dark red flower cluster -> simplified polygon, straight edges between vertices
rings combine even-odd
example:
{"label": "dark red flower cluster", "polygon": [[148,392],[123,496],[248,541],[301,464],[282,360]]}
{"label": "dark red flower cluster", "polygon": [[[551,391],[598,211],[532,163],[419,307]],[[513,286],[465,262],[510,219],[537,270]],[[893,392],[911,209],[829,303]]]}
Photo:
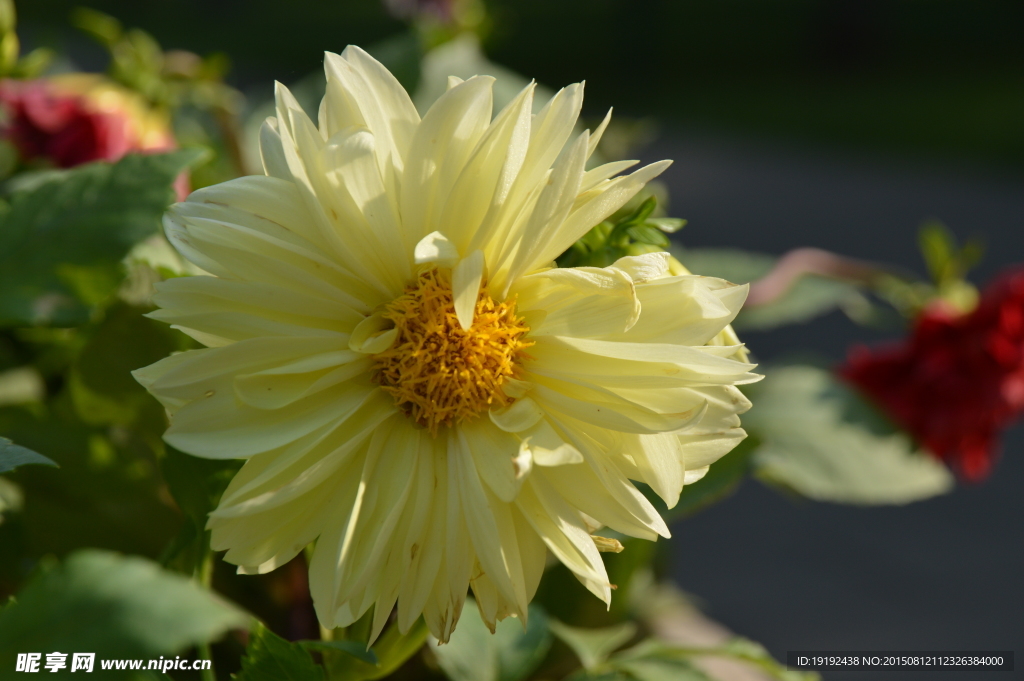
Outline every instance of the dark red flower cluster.
{"label": "dark red flower cluster", "polygon": [[984,292],[977,307],[969,314],[958,314],[941,305],[929,307],[917,318],[911,336],[902,343],[871,349],[862,346],[853,349],[839,373],[879,405],[896,422],[913,434],[923,446],[952,465],[966,480],[977,481],[987,476],[997,455],[1000,432],[1024,413],[1024,267],[1004,274]]}
{"label": "dark red flower cluster", "polygon": [[135,140],[125,115],[114,112],[94,110],[83,97],[58,93],[42,81],[5,81],[0,84],[0,99],[6,110],[5,135],[26,159],[45,158],[60,168],[68,168],[95,160],[115,161],[133,149]]}

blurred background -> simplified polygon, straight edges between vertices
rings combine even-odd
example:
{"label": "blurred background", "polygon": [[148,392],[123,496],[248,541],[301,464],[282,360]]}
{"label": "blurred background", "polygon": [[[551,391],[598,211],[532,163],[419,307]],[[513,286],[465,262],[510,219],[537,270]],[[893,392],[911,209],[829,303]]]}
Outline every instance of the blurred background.
{"label": "blurred background", "polygon": [[[676,159],[663,178],[671,196],[670,214],[690,221],[672,240],[686,247],[733,247],[779,255],[795,247],[812,246],[924,273],[915,234],[923,220],[940,219],[961,239],[978,235],[986,245],[985,257],[969,277],[979,287],[1003,268],[1024,258],[1024,3],[1017,0],[630,0],[487,0],[485,7],[464,4],[488,59],[553,88],[586,79],[585,118],[599,119],[610,105],[627,125],[620,127],[621,147],[645,160]],[[1008,434],[1002,458],[990,479],[914,505],[863,509],[785,498],[748,478],[730,499],[676,525],[669,549],[672,575],[712,618],[767,647],[784,661],[787,650],[1024,650],[1024,493],[1024,431],[1019,425]],[[226,81],[240,90],[253,110],[270,96],[273,79],[292,85],[321,70],[323,52],[357,44],[400,65],[406,24],[397,17],[417,3],[392,0],[391,12],[378,0],[324,2],[320,0],[93,0],[88,5],[153,34],[166,49],[225,53],[232,66]],[[858,327],[837,311],[804,325],[742,334],[758,361],[782,360],[798,351],[832,364],[842,361],[852,341],[873,342],[899,334]],[[108,55],[69,24],[74,0],[19,2],[19,31],[25,47],[50,46],[71,57],[78,69],[100,71]],[[864,678],[863,673],[827,673],[827,679]],[[417,75],[394,69],[409,88]],[[908,678],[909,674],[877,674],[871,679]],[[974,678],[949,671],[943,679]]]}

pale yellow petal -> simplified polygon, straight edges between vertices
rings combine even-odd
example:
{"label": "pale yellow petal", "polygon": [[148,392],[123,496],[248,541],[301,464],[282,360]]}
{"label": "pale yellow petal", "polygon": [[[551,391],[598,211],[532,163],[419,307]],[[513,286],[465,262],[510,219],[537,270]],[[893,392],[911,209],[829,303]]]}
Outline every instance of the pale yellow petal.
{"label": "pale yellow petal", "polygon": [[433,263],[437,265],[452,268],[460,261],[459,251],[453,242],[440,232],[434,231],[422,238],[416,245],[414,249],[414,263],[419,264]]}
{"label": "pale yellow petal", "polygon": [[469,254],[456,265],[452,272],[452,289],[455,311],[460,324],[463,329],[468,329],[472,326],[477,300],[484,274],[485,263],[482,251],[476,250]]}

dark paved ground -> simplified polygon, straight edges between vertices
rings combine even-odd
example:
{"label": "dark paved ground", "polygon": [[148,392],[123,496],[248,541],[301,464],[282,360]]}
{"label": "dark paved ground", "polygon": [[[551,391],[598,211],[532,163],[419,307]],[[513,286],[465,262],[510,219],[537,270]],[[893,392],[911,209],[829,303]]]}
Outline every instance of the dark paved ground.
{"label": "dark paved ground", "polygon": [[[678,584],[702,601],[707,613],[741,634],[762,642],[782,660],[788,650],[809,649],[928,650],[1013,649],[1024,658],[1024,430],[1019,425],[1007,438],[1003,458],[991,479],[979,486],[959,488],[950,495],[903,507],[858,508],[791,500],[748,480],[734,497],[675,527],[671,550]],[[1024,178],[989,176],[970,168],[926,167],[881,159],[832,157],[739,143],[679,138],[665,139],[642,155],[648,159],[671,157],[677,161],[665,177],[673,196],[672,213],[691,220],[679,238],[689,247],[728,246],[780,253],[797,246],[812,245],[863,258],[893,262],[923,272],[915,240],[918,225],[927,218],[943,219],[961,238],[976,233],[986,236],[989,252],[973,279],[982,283],[1004,266],[1024,260]],[[778,358],[798,347],[838,360],[851,340],[879,338],[835,313],[804,327],[747,335],[744,339],[763,361]],[[825,681],[927,679],[946,681],[1024,678],[1024,659],[1018,659],[1016,672],[980,674],[976,672],[828,673]]]}

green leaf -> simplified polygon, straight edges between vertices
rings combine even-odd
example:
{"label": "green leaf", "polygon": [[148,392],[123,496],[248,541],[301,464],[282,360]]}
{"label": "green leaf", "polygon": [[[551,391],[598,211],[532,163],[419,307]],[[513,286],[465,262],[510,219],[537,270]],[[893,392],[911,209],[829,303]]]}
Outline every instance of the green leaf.
{"label": "green leaf", "polygon": [[473,600],[468,598],[456,630],[447,644],[430,648],[441,668],[451,681],[521,681],[529,676],[543,660],[551,646],[552,639],[549,627],[550,621],[543,609],[536,605],[530,605],[527,626],[515,618],[508,618],[497,623],[493,634],[487,629]]}
{"label": "green leaf", "polygon": [[94,652],[104,658],[150,658],[178,653],[192,646],[219,638],[229,629],[247,626],[250,616],[236,606],[179,575],[165,571],[149,560],[96,550],[84,550],[73,554],[61,564],[37,574],[17,596],[17,601],[0,611],[0,668],[12,669],[17,652],[65,650]]}
{"label": "green leaf", "polygon": [[29,449],[15,444],[9,439],[0,436],[0,473],[8,472],[19,466],[31,464],[44,465],[59,467],[57,463],[47,457]]}
{"label": "green leaf", "polygon": [[696,274],[721,278],[737,284],[748,283],[761,278],[770,272],[776,260],[774,256],[766,254],[735,249],[716,249],[712,248],[696,249],[684,249],[675,247],[671,249],[672,254],[692,272]]}
{"label": "green leaf", "polygon": [[730,640],[727,644],[716,649],[714,655],[740,660],[751,664],[757,667],[771,678],[780,681],[817,681],[821,678],[817,673],[792,670],[776,661],[761,644],[742,638],[738,637]]}
{"label": "green leaf", "polygon": [[687,660],[653,655],[646,657],[612,662],[616,670],[626,673],[628,677],[637,681],[715,681],[710,676]]}
{"label": "green leaf", "polygon": [[950,231],[944,224],[937,222],[927,222],[921,226],[918,237],[919,247],[933,281],[936,285],[941,285],[954,273],[957,248],[954,237]]}
{"label": "green leaf", "polygon": [[750,664],[775,681],[817,681],[820,677],[814,672],[792,671],[775,660],[762,645],[746,639],[735,638],[720,646],[708,647],[692,647],[678,646],[650,639],[614,656],[606,666],[624,672],[638,681],[710,681],[710,676],[692,664],[692,659],[707,656],[728,658]]}
{"label": "green leaf", "polygon": [[252,629],[245,656],[242,660],[242,671],[235,676],[236,681],[321,681],[325,678],[323,668],[315,662],[310,654],[301,644],[290,642],[276,635],[262,624],[257,622]]}
{"label": "green leaf", "polygon": [[[786,325],[806,322],[839,308],[851,315],[864,316],[864,309],[872,305],[854,284],[814,275],[805,275],[775,301],[753,307],[744,307],[733,324],[737,330],[766,330]],[[696,274],[721,278],[739,284],[749,283],[765,276],[770,272],[777,259],[767,254],[728,249],[676,249],[672,252],[687,268]]]}
{"label": "green leaf", "polygon": [[778,299],[770,303],[743,309],[733,324],[737,330],[767,330],[791,324],[803,323],[837,309],[843,310],[848,316],[863,315],[863,309],[872,307],[868,300],[855,285],[841,281],[813,275],[804,275],[787,292]]}
{"label": "green leaf", "polygon": [[636,681],[628,673],[614,670],[599,672],[591,672],[582,669],[567,677],[566,681]]}
{"label": "green leaf", "polygon": [[310,640],[306,640],[297,642],[305,649],[308,650],[331,651],[338,651],[343,652],[368,664],[376,666],[379,662],[375,653],[371,650],[367,650],[365,644],[352,640],[334,640],[330,641]]}
{"label": "green leaf", "polygon": [[555,260],[559,267],[579,267],[584,266],[605,267],[626,256],[634,256],[669,249],[670,242],[666,234],[676,231],[685,224],[685,220],[663,217],[651,217],[656,209],[658,200],[656,195],[643,193],[633,199],[611,216],[591,229]]}
{"label": "green leaf", "polygon": [[811,366],[796,365],[764,369],[765,380],[748,388],[754,407],[744,417],[744,426],[762,441],[753,458],[758,476],[816,500],[855,504],[903,504],[947,492],[954,486],[953,477],[943,465],[923,451],[916,450],[906,434],[895,430],[855,393],[835,379],[829,372]]}
{"label": "green leaf", "polygon": [[580,660],[585,669],[592,670],[607,659],[610,654],[623,645],[635,636],[637,629],[635,623],[627,622],[610,627],[589,629],[569,626],[552,619],[549,624],[552,633],[570,647]]}
{"label": "green leaf", "polygon": [[52,324],[61,326],[78,325],[88,318],[90,307],[113,292],[121,277],[121,261],[133,245],[158,231],[161,215],[173,198],[172,181],[186,167],[201,156],[194,149],[159,155],[129,155],[114,164],[98,162],[45,177],[31,189],[14,194],[10,207],[0,218],[0,325]]}
{"label": "green leaf", "polygon": [[[405,635],[401,633],[395,624],[391,624],[372,648],[372,653],[378,661],[377,664],[371,664],[358,659],[345,659],[336,665],[328,665],[331,670],[330,676],[333,681],[360,681],[384,678],[399,668],[423,646],[427,639],[428,630],[421,616]],[[365,644],[357,640],[353,640],[361,649],[365,649]]]}
{"label": "green leaf", "polygon": [[571,676],[570,681],[715,681],[685,657],[665,652],[669,649],[663,643],[648,639],[629,649],[620,652],[592,671],[583,670]]}
{"label": "green leaf", "polygon": [[162,556],[161,562],[188,574],[192,573],[204,559],[208,545],[208,534],[205,529],[208,514],[215,509],[225,489],[244,462],[240,460],[212,460],[191,456],[168,446],[161,461],[161,470],[169,491],[185,517],[178,535]]}
{"label": "green leaf", "polygon": [[44,412],[17,407],[0,408],[0,431],[19,444],[47,455],[60,465],[60,474],[38,466],[24,466],[11,474],[25,491],[25,506],[18,519],[25,529],[31,555],[65,554],[86,545],[157,557],[180,526],[180,515],[161,498],[154,451],[165,425],[162,410],[155,404],[160,426],[142,432],[132,429],[91,428],[75,417],[68,398],[58,395]]}
{"label": "green leaf", "polygon": [[103,319],[84,346],[72,369],[69,382],[72,396],[79,417],[87,423],[97,425],[128,425],[135,421],[143,410],[156,411],[163,427],[163,411],[131,374],[133,370],[151,364],[184,347],[184,336],[166,325],[149,319],[143,316],[147,309],[117,303],[105,311]]}
{"label": "green leaf", "polygon": [[638,224],[630,227],[626,230],[626,234],[634,241],[640,243],[654,245],[666,250],[669,246],[669,240],[665,233],[653,226],[645,224]]}

